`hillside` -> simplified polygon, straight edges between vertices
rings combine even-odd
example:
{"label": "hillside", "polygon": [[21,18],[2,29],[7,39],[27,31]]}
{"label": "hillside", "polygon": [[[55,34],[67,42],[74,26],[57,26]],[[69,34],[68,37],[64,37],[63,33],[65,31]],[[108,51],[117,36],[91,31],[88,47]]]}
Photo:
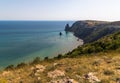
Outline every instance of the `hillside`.
{"label": "hillside", "polygon": [[92,54],[91,56],[85,55],[80,57],[74,58],[65,58],[57,60],[57,59],[45,61],[41,61],[38,63],[33,65],[29,64],[22,66],[14,68],[1,72],[0,73],[0,83],[59,83],[57,82],[62,83],[116,83],[116,81],[120,81],[119,79],[120,73],[120,53],[114,52],[105,52],[107,53],[102,53]]}
{"label": "hillside", "polygon": [[76,55],[89,54],[94,53],[105,52],[118,49],[120,48],[120,31],[116,32],[116,33],[103,37],[100,39],[91,43],[85,44],[81,46],[77,46],[79,47],[73,50],[73,51],[66,54],[66,56],[71,57],[75,57]]}
{"label": "hillside", "polygon": [[67,25],[66,24],[65,31],[69,31],[74,33],[74,35],[84,40],[85,43],[93,42],[93,41],[97,40],[102,37],[113,33],[119,30],[120,30],[120,22],[119,21],[115,22],[111,22],[99,21],[85,20],[87,21],[78,21],[76,22],[70,27]]}
{"label": "hillside", "polygon": [[72,51],[64,55],[63,56],[59,54],[58,56],[52,59],[48,59],[46,56],[45,60],[40,60],[40,58],[37,58],[30,63],[29,64],[23,63],[19,64],[15,67],[12,65],[8,66],[5,70],[0,72],[0,83],[119,83],[120,81],[120,58],[120,32],[116,32],[116,33],[104,37],[94,42],[80,46]]}

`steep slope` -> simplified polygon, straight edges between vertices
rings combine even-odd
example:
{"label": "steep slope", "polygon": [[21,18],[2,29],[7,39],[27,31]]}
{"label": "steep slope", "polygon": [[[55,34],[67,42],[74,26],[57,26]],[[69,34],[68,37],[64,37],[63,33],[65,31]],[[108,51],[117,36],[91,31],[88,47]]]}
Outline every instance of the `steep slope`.
{"label": "steep slope", "polygon": [[120,48],[120,31],[116,32],[116,33],[103,37],[100,39],[91,43],[86,44],[82,46],[80,46],[72,51],[72,52],[67,53],[66,56],[69,57],[74,57],[85,54],[97,53],[101,52],[105,52],[109,51],[107,52],[112,51],[119,50]]}
{"label": "steep slope", "polygon": [[74,35],[84,40],[85,44],[86,43],[92,42],[102,37],[113,33],[119,30],[120,30],[120,22],[119,21],[115,22],[111,22],[99,21],[92,21],[88,20],[86,21],[79,21],[75,22],[71,27],[66,26],[68,27],[65,27],[65,31],[69,31],[74,33]]}

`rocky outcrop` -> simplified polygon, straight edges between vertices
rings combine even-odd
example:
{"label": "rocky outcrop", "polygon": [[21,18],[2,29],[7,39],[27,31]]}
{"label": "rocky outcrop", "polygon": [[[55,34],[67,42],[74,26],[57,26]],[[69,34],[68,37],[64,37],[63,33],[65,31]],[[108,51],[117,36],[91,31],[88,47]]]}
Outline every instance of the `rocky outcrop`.
{"label": "rocky outcrop", "polygon": [[70,77],[65,77],[63,78],[59,79],[61,78],[53,80],[52,80],[49,82],[47,83],[80,83],[76,81],[73,79],[68,78]]}
{"label": "rocky outcrop", "polygon": [[61,76],[65,76],[65,72],[63,71],[57,70],[53,70],[55,71],[48,72],[48,77],[53,78],[60,77]]}
{"label": "rocky outcrop", "polygon": [[85,79],[89,80],[90,83],[100,83],[102,81],[98,79],[94,74],[94,73],[91,72],[85,75]]}
{"label": "rocky outcrop", "polygon": [[89,20],[85,21],[78,21],[74,23],[71,27],[67,24],[65,28],[65,31],[69,31],[74,33],[75,36],[79,37],[79,38],[84,40],[84,43],[87,43],[92,42],[96,40],[97,40],[102,37],[113,33],[119,30],[120,30],[120,22],[119,21],[115,22],[111,22],[97,21],[92,21]]}
{"label": "rocky outcrop", "polygon": [[65,31],[69,31],[70,29],[70,28],[69,24],[66,24],[65,29]]}

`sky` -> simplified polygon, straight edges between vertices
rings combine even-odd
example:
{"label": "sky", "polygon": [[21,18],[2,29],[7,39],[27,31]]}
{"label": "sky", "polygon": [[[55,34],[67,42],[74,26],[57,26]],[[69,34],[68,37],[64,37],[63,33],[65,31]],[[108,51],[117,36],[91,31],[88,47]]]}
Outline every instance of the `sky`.
{"label": "sky", "polygon": [[0,0],[0,20],[97,20],[112,21],[116,21],[120,20],[120,0]]}

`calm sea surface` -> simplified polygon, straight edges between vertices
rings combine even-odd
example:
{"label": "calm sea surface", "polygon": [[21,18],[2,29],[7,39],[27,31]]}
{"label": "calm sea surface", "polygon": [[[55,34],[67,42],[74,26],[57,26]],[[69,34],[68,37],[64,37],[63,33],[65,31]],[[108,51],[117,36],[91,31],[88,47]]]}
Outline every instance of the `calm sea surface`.
{"label": "calm sea surface", "polygon": [[[73,49],[79,45],[82,44],[82,41],[77,41],[77,38],[72,35],[74,34],[70,33],[66,34],[64,31],[64,30],[66,23],[69,23],[70,25],[74,22],[70,21],[0,21],[0,68],[2,68],[11,64],[17,64],[21,62],[28,62],[34,59],[34,58],[39,56],[39,57],[43,58],[47,56],[49,57],[53,57],[58,55],[59,54],[63,54]],[[59,32],[61,32],[64,34],[61,36],[59,36]]]}

